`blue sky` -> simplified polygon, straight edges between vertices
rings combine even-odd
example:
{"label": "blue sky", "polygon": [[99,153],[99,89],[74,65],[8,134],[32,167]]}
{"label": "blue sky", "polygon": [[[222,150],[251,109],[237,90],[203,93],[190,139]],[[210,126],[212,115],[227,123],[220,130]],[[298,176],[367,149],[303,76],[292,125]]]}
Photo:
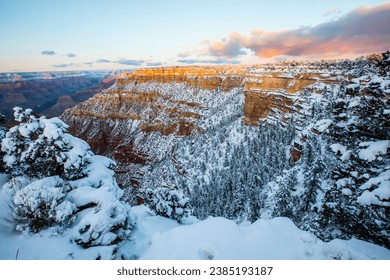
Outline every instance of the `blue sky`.
{"label": "blue sky", "polygon": [[[372,35],[372,29],[360,31],[359,22],[365,22],[371,26],[390,24],[390,2],[353,0],[299,1],[275,0],[271,1],[253,0],[199,0],[195,1],[185,0],[145,0],[141,1],[123,0],[50,0],[0,0],[0,72],[97,69],[112,69],[167,65],[234,63],[251,64],[283,59],[351,57],[380,50],[385,50],[389,45],[389,31],[380,30],[384,35],[379,39],[380,33]],[[344,28],[348,30],[356,30],[345,37],[346,32],[333,32]],[[367,40],[372,41],[371,45],[364,44]]]}

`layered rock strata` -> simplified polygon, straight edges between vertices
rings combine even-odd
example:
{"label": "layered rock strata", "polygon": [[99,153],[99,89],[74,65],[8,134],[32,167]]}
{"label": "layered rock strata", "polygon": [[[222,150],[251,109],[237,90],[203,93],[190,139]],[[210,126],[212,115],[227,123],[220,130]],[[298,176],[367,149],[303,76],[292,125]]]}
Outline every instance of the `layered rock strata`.
{"label": "layered rock strata", "polygon": [[[140,69],[130,73],[123,73],[110,88],[65,112],[61,117],[70,125],[71,133],[88,141],[96,153],[103,154],[116,160],[119,164],[120,181],[124,184],[135,181],[134,165],[161,160],[173,149],[180,138],[198,134],[221,124],[221,120],[231,113],[230,119],[239,118],[247,125],[258,125],[261,120],[275,118],[282,120],[288,113],[299,111],[301,96],[306,89],[320,92],[324,84],[338,83],[342,79],[348,80],[352,78],[322,66],[310,64],[303,65],[279,64],[281,65],[252,66],[164,67],[158,68]],[[293,151],[295,159],[299,151]]]}

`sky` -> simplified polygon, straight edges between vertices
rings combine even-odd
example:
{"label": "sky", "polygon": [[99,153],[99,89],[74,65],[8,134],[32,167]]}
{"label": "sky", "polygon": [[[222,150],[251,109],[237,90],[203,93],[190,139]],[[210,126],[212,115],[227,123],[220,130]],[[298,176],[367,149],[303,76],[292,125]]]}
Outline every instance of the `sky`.
{"label": "sky", "polygon": [[257,64],[285,60],[354,58],[376,52],[390,50],[390,2],[367,0],[329,0],[325,1],[299,0],[239,0],[88,0],[0,0],[0,72],[31,71],[121,69],[177,65],[214,64]]}

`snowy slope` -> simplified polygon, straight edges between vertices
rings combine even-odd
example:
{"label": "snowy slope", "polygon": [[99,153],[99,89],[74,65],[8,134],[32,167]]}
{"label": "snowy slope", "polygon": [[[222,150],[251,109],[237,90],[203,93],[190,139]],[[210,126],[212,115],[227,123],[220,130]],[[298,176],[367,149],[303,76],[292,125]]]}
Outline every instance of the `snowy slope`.
{"label": "snowy slope", "polygon": [[343,240],[335,239],[327,243],[320,240],[310,233],[300,230],[287,218],[275,218],[271,220],[259,220],[251,224],[247,222],[237,226],[233,221],[220,217],[212,218],[212,217],[193,225],[178,227],[166,232],[155,234],[151,240],[152,244],[142,255],[140,259],[247,259],[283,259],[287,260],[308,259],[390,259],[390,251],[379,246],[355,239]]}
{"label": "snowy slope", "polygon": [[[390,250],[381,247],[370,243],[354,239],[348,241],[336,239],[327,243],[321,241],[310,233],[300,230],[287,218],[277,218],[270,220],[259,220],[254,223],[243,223],[239,225],[230,220],[220,217],[212,217],[191,225],[181,225],[174,221],[163,217],[150,215],[147,206],[137,206],[132,209],[137,214],[139,222],[130,239],[119,247],[119,252],[125,259],[139,259],[143,260],[158,259],[201,259],[294,259],[390,259]],[[114,246],[100,246],[84,249],[69,241],[67,234],[61,235],[49,229],[37,234],[20,234],[14,232],[5,226],[3,218],[6,213],[3,204],[0,210],[2,221],[0,228],[0,259],[25,259],[29,260],[38,259],[110,259]]]}

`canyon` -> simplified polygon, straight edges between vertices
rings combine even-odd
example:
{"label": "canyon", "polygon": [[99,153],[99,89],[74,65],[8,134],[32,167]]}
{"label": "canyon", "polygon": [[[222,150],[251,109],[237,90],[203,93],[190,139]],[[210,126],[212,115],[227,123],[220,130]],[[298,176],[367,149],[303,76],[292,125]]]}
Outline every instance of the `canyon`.
{"label": "canyon", "polygon": [[58,116],[62,114],[65,110],[74,106],[79,103],[84,101],[91,97],[95,94],[109,87],[114,84],[116,78],[120,72],[110,71],[84,71],[66,72],[57,71],[59,72],[5,73],[0,73],[0,110],[5,116],[8,121],[13,119],[13,107],[20,106],[27,108],[32,108],[36,113],[45,115],[49,117]]}
{"label": "canyon", "polygon": [[[226,118],[217,114],[227,115],[232,114],[246,125],[257,126],[263,121],[275,118],[285,122],[285,117],[300,110],[300,97],[304,91],[310,89],[315,92],[320,92],[325,85],[329,87],[343,80],[350,84],[353,77],[350,73],[344,73],[334,65],[318,64],[296,64],[257,66],[221,66],[169,67],[140,69],[130,73],[124,73],[120,75],[113,86],[90,99],[68,110],[62,115],[62,119],[69,124],[71,133],[88,141],[95,152],[114,158],[118,163],[119,181],[123,184],[138,181],[133,178],[137,172],[133,164],[143,164],[154,161],[164,156],[167,151],[171,150],[180,138],[203,133],[217,124],[216,118]],[[231,112],[225,110],[233,102],[241,108],[237,111]],[[292,150],[295,160],[299,157],[296,150]],[[133,170],[128,173],[122,170]]]}
{"label": "canyon", "polygon": [[390,109],[390,71],[389,52],[353,61],[284,62],[262,65],[237,65],[145,68],[121,74],[113,85],[65,112],[61,117],[69,126],[70,133],[87,141],[95,152],[116,160],[116,178],[125,195],[124,199],[134,205],[145,203],[145,190],[160,187],[179,190],[188,196],[195,216],[202,219],[212,216],[222,216],[240,222],[284,216],[291,218],[299,228],[310,231],[323,240],[358,238],[390,248],[390,230],[388,222],[390,199],[388,167],[390,159],[390,122],[388,116]]}
{"label": "canyon", "polygon": [[[228,218],[238,223],[278,217],[288,217],[301,229],[312,232],[323,241],[356,238],[390,248],[390,230],[388,222],[390,201],[390,120],[388,116],[390,112],[390,52],[353,60],[301,62],[283,62],[261,65],[232,65],[146,68],[122,73],[116,78],[105,77],[102,82],[80,91],[93,94],[95,90],[103,89],[78,105],[77,94],[63,93],[41,112],[51,114],[66,110],[60,117],[68,126],[64,127],[69,133],[85,140],[95,153],[113,159],[117,164],[110,163],[111,172],[123,193],[122,199],[132,205],[148,203],[150,191],[159,190],[185,195],[189,207],[187,211],[200,220],[211,216]],[[25,127],[2,131],[3,143],[16,143],[8,138],[18,131],[26,137]],[[9,103],[26,101],[28,94],[13,94],[3,99]],[[44,138],[54,147],[60,142]],[[84,174],[95,174],[96,170],[90,169]],[[102,181],[96,183],[96,187],[106,184]],[[12,81],[16,87],[20,81]]]}

